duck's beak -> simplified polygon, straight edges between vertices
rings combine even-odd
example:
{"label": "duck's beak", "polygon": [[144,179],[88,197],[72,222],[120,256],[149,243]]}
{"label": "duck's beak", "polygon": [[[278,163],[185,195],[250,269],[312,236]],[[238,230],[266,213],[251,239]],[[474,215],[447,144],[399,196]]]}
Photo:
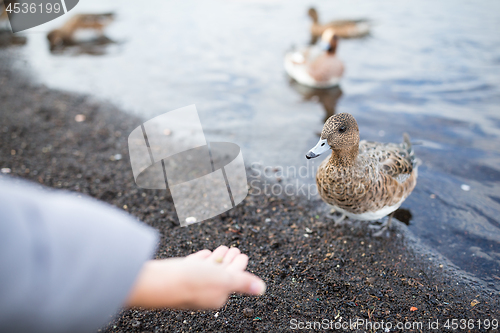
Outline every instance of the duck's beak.
{"label": "duck's beak", "polygon": [[329,144],[328,144],[326,139],[320,139],[316,146],[309,151],[306,155],[306,158],[309,159],[317,157],[329,150],[330,148]]}

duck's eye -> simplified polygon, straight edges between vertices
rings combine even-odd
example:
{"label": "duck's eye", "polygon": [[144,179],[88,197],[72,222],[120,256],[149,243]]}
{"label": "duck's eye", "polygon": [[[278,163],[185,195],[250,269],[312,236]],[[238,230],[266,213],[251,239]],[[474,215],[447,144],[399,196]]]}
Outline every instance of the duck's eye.
{"label": "duck's eye", "polygon": [[346,126],[341,126],[338,130],[339,133],[344,133],[346,130],[347,129]]}
{"label": "duck's eye", "polygon": [[322,143],[321,146],[324,146],[325,144],[326,143]]}

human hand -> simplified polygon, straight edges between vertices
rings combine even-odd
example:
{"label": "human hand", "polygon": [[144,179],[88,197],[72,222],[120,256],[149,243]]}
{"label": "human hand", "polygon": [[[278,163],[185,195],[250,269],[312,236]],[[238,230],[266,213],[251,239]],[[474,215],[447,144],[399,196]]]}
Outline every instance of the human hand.
{"label": "human hand", "polygon": [[127,306],[131,307],[138,306],[148,308],[206,309],[220,308],[227,301],[229,294],[234,292],[255,295],[262,295],[265,290],[265,283],[258,277],[245,271],[249,258],[238,249],[221,246],[212,252],[208,250],[203,250],[183,258],[178,258],[158,260],[152,260],[145,263],[126,302]]}

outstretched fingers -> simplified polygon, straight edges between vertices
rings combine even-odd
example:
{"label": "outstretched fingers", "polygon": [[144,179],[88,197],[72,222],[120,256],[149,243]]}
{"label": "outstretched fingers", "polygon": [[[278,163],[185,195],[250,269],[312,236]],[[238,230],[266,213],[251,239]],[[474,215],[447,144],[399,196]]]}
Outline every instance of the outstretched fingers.
{"label": "outstretched fingers", "polygon": [[212,253],[210,250],[206,249],[199,251],[189,255],[185,258],[191,259],[195,259],[202,260],[208,258]]}
{"label": "outstretched fingers", "polygon": [[249,259],[247,255],[239,253],[227,266],[227,269],[234,272],[239,271],[245,271]]}
{"label": "outstretched fingers", "polygon": [[222,263],[224,266],[228,266],[232,264],[232,263],[241,253],[239,249],[235,247],[231,247],[227,252],[224,258]]}
{"label": "outstretched fingers", "polygon": [[230,289],[234,292],[239,293],[243,293],[253,295],[263,295],[266,289],[266,285],[261,279],[254,275],[248,272],[242,271],[231,271],[231,287]]}
{"label": "outstretched fingers", "polygon": [[217,263],[221,263],[223,262],[226,255],[229,250],[230,249],[226,246],[218,246],[220,247],[216,248],[208,258],[208,260],[211,260]]}

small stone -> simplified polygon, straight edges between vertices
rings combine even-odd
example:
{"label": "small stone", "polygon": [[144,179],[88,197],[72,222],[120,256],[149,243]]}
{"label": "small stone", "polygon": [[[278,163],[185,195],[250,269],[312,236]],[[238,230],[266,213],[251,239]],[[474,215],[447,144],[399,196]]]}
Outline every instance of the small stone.
{"label": "small stone", "polygon": [[2,168],[0,171],[2,172],[0,173],[7,174],[11,173],[11,169],[9,168]]}
{"label": "small stone", "polygon": [[219,315],[219,312],[216,312],[214,316],[216,319]]}
{"label": "small stone", "polygon": [[114,157],[115,161],[116,159],[117,161],[122,159],[122,155],[120,154],[115,154]]}
{"label": "small stone", "polygon": [[243,315],[246,317],[250,318],[254,316],[254,310],[251,308],[247,308],[243,309]]}
{"label": "small stone", "polygon": [[196,217],[187,217],[185,220],[186,223],[189,224],[196,223],[197,221]]}
{"label": "small stone", "polygon": [[86,120],[86,116],[82,114],[79,114],[75,116],[75,121],[78,122],[82,122]]}
{"label": "small stone", "polygon": [[271,219],[270,218],[266,218],[265,221],[267,223],[271,222]]}

